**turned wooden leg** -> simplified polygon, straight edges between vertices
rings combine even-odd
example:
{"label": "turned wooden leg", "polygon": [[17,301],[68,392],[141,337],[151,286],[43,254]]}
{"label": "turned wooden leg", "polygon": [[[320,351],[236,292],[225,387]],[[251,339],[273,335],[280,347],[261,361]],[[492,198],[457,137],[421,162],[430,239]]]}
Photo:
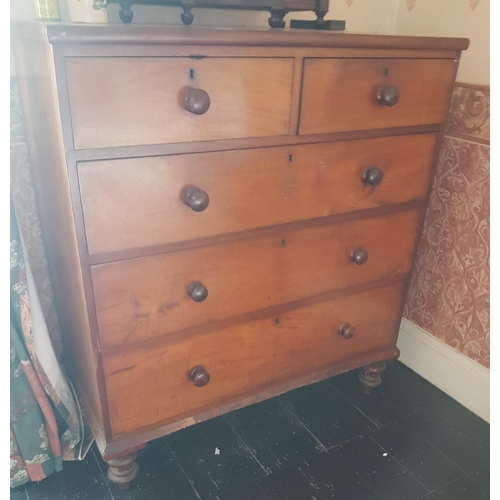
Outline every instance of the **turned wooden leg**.
{"label": "turned wooden leg", "polygon": [[379,362],[367,366],[363,368],[359,374],[359,379],[363,387],[363,391],[365,394],[369,394],[373,388],[377,387],[382,384],[381,374],[386,368],[386,362]]}
{"label": "turned wooden leg", "polygon": [[120,7],[119,16],[122,22],[127,24],[131,22],[133,18],[133,11],[131,10],[132,0],[121,0],[119,3]]}
{"label": "turned wooden leg", "polygon": [[194,16],[191,10],[195,5],[195,2],[192,0],[183,0],[181,5],[183,9],[183,11],[181,14],[181,19],[184,25],[191,25],[194,19]]}
{"label": "turned wooden leg", "polygon": [[324,19],[324,17],[327,13],[328,12],[320,11],[315,11],[317,17],[316,19],[316,23],[317,27],[321,29],[321,28],[325,26],[326,22]]}
{"label": "turned wooden leg", "polygon": [[118,484],[119,488],[123,490],[128,489],[132,480],[137,476],[139,467],[136,462],[137,452],[130,453],[130,454],[107,460],[109,466],[108,473],[108,477],[111,482]]}
{"label": "turned wooden leg", "polygon": [[277,10],[273,9],[269,12],[271,12],[271,16],[268,20],[270,27],[275,28],[282,28],[285,26],[284,17],[286,15],[286,11],[284,10]]}

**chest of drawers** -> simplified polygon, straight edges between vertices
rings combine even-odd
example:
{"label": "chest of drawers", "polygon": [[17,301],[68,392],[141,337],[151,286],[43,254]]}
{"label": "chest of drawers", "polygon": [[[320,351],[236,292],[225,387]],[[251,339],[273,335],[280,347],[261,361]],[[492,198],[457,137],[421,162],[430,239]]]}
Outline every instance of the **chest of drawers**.
{"label": "chest of drawers", "polygon": [[361,368],[360,379],[366,392],[380,384],[385,363],[398,357],[396,339],[411,268],[461,50],[467,48],[468,40],[357,35],[339,33],[182,28],[21,24],[15,27],[14,49],[26,115],[32,167],[59,316],[65,336],[65,353],[84,411],[103,457],[110,463],[109,478],[125,487],[138,472],[133,457],[145,442],[215,416],[341,372]]}

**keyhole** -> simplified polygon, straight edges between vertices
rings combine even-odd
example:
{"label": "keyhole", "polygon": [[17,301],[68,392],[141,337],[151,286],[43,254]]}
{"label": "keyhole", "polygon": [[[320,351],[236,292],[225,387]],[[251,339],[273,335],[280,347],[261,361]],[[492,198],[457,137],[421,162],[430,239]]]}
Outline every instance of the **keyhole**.
{"label": "keyhole", "polygon": [[293,161],[293,155],[291,154],[289,154],[288,161],[291,162]]}
{"label": "keyhole", "polygon": [[190,69],[189,72],[189,79],[192,79],[190,80],[194,79],[194,69]]}
{"label": "keyhole", "polygon": [[385,78],[386,77],[389,75],[389,70],[388,68],[384,68],[383,74]]}
{"label": "keyhole", "polygon": [[275,325],[278,325],[279,323],[279,318],[276,318],[275,321]]}
{"label": "keyhole", "polygon": [[286,241],[287,240],[283,239],[281,241],[281,246],[284,247],[286,246]]}

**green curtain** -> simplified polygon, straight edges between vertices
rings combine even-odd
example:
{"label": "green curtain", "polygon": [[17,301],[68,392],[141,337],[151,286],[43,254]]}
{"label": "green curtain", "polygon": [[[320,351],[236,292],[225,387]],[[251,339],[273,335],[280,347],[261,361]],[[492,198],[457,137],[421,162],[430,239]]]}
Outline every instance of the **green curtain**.
{"label": "green curtain", "polygon": [[76,396],[69,380],[64,376],[57,363],[44,320],[29,264],[24,258],[23,247],[13,206],[11,201],[10,282],[10,395],[11,401],[10,424],[10,455],[11,487],[17,487],[29,481],[40,481],[56,471],[63,470],[63,460],[82,459],[91,443],[90,434],[84,424]]}

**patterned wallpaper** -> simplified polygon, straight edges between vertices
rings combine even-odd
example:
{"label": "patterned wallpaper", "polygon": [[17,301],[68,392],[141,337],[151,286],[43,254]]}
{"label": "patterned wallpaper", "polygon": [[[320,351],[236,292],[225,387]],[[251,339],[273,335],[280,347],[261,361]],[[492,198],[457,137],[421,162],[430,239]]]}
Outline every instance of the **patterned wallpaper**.
{"label": "patterned wallpaper", "polygon": [[[413,8],[417,0],[406,0],[406,6],[408,11],[411,11]],[[469,1],[469,5],[472,10],[476,8],[479,3],[480,0],[467,0]],[[352,4],[353,0],[349,0],[348,0],[348,2],[350,1]]]}
{"label": "patterned wallpaper", "polygon": [[405,317],[487,368],[490,364],[490,262],[490,241],[489,237],[490,205],[489,179],[490,169],[490,87],[457,84],[454,90],[448,123],[440,154],[421,241],[404,313]]}

